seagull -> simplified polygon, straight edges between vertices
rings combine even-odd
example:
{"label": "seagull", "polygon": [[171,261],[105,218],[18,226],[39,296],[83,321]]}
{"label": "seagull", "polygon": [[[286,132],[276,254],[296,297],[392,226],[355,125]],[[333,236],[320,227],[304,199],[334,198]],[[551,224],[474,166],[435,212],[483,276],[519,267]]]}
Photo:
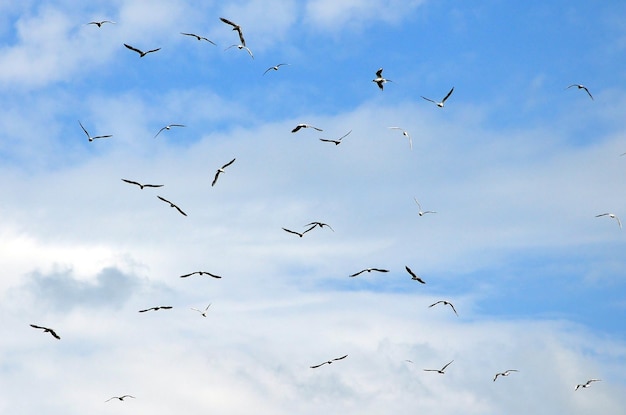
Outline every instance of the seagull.
{"label": "seagull", "polygon": [[400,127],[395,126],[393,127],[387,127],[390,129],[395,129],[400,130],[402,131],[402,135],[408,138],[410,147],[412,150],[412,140],[408,132]]}
{"label": "seagull", "polygon": [[164,185],[145,184],[142,184],[131,180],[125,179],[120,179],[123,181],[127,183],[136,185],[140,187],[142,189],[145,187],[151,187],[155,188],[159,187],[163,187]]}
{"label": "seagull", "polygon": [[244,45],[240,44],[234,44],[224,49],[227,50],[233,47],[237,47],[239,50],[244,49],[248,52],[252,59],[254,59],[254,58],[253,54],[249,48]]}
{"label": "seagull", "polygon": [[445,369],[451,364],[454,360],[448,363],[440,369],[424,369],[424,371],[431,371],[436,372],[440,374],[444,374]]}
{"label": "seagull", "polygon": [[104,20],[102,21],[93,21],[86,24],[89,25],[96,25],[99,27],[101,27],[103,24],[108,23],[112,24],[116,24],[117,23],[109,20]]}
{"label": "seagull", "polygon": [[385,273],[390,271],[385,269],[371,268],[367,268],[355,273],[348,276],[351,277],[355,277],[364,272],[368,272],[375,271]]}
{"label": "seagull", "polygon": [[437,102],[431,99],[422,96],[422,98],[428,101],[435,103],[438,107],[443,108],[444,106],[445,101],[448,99],[454,90],[454,87],[452,87],[452,88],[448,93],[442,100],[441,102]]}
{"label": "seagull", "polygon": [[129,49],[136,52],[140,55],[140,58],[142,58],[146,55],[153,52],[159,51],[162,48],[159,48],[151,50],[144,52],[134,47],[124,43],[124,46]]}
{"label": "seagull", "polygon": [[422,211],[421,205],[415,197],[413,198],[418,206],[419,210],[418,214],[419,216],[423,216],[424,214],[433,213],[438,213],[434,211]]}
{"label": "seagull", "polygon": [[171,309],[174,307],[170,306],[155,306],[157,307],[152,307],[147,309],[139,310],[140,313],[143,313],[149,311],[153,311],[151,310],[157,311],[161,309]]}
{"label": "seagull", "polygon": [[458,314],[453,304],[452,303],[445,300],[440,300],[428,306],[430,308],[440,303],[442,303],[445,305],[449,305],[457,316],[458,316]]}
{"label": "seagull", "polygon": [[344,356],[336,358],[323,362],[323,363],[312,366],[309,367],[312,368],[317,368],[326,364],[332,364],[333,361],[336,361],[344,359],[349,355],[344,355]]}
{"label": "seagull", "polygon": [[593,100],[593,96],[592,95],[589,91],[587,87],[581,84],[573,84],[569,86],[565,89],[568,89],[572,87],[576,87],[579,89],[584,89],[591,99]]}
{"label": "seagull", "polygon": [[314,227],[319,226],[320,228],[327,227],[332,231],[334,232],[334,229],[329,225],[328,224],[316,221],[314,221],[304,226],[309,226],[313,225],[311,229],[316,228]]}
{"label": "seagull", "polygon": [[278,70],[280,66],[291,65],[287,63],[280,63],[280,64],[270,67],[262,74],[264,75],[269,71],[271,70],[278,71]]}
{"label": "seagull", "polygon": [[376,73],[376,78],[371,81],[377,84],[381,91],[384,89],[384,83],[389,82],[393,82],[389,79],[386,79],[382,77],[383,68],[380,68]]}
{"label": "seagull", "polygon": [[621,230],[622,226],[620,219],[614,214],[612,213],[604,213],[602,214],[596,215],[596,217],[608,216],[616,220]]}
{"label": "seagull", "polygon": [[168,130],[168,132],[171,128],[172,127],[186,127],[185,125],[179,124],[169,124],[169,125],[162,127],[154,137],[155,138],[164,130]]}
{"label": "seagull", "polygon": [[313,229],[316,225],[315,225],[313,226],[312,226],[301,233],[299,232],[293,231],[283,227],[282,229],[287,232],[290,233],[297,235],[300,237],[303,237],[303,235]]}
{"label": "seagull", "polygon": [[235,23],[227,19],[220,17],[220,20],[225,23],[232,26],[234,28],[231,30],[236,30],[238,33],[240,41],[242,46],[245,46],[246,44],[245,40],[242,33],[241,27]]}
{"label": "seagull", "polygon": [[323,131],[323,130],[317,127],[312,126],[312,125],[302,123],[300,124],[299,124],[294,128],[290,131],[293,133],[295,133],[299,131],[300,129],[305,128],[312,128],[318,131]]}
{"label": "seagull", "polygon": [[104,402],[107,402],[111,400],[116,399],[123,401],[126,397],[135,399],[135,397],[130,395],[123,395],[119,397],[116,396],[112,397],[109,399]]}
{"label": "seagull", "polygon": [[235,161],[235,158],[232,159],[232,160],[222,166],[222,167],[217,170],[214,178],[212,182],[211,186],[214,186],[217,181],[218,177],[221,174],[219,173],[224,173],[224,169],[230,165]]}
{"label": "seagull", "polygon": [[413,280],[417,281],[423,284],[425,284],[425,281],[422,279],[416,274],[407,266],[405,266],[406,271],[411,275],[412,279]]}
{"label": "seagull", "polygon": [[191,308],[191,309],[200,313],[203,317],[207,317],[207,315],[206,315],[208,310],[211,305],[211,302],[204,310],[204,311],[194,308]]}
{"label": "seagull", "polygon": [[575,390],[578,390],[580,388],[588,388],[591,384],[592,382],[601,381],[601,379],[588,379],[586,383],[582,384],[578,384],[575,388]]}
{"label": "seagull", "polygon": [[511,369],[500,373],[496,373],[496,374],[493,380],[495,382],[499,375],[500,376],[507,376],[512,372],[518,372],[518,370]]}
{"label": "seagull", "polygon": [[187,214],[181,210],[178,206],[166,199],[160,196],[157,196],[159,199],[171,205],[169,206],[175,208],[182,214],[182,215],[187,216]]}
{"label": "seagull", "polygon": [[197,274],[201,276],[202,275],[208,275],[211,277],[218,279],[222,278],[221,276],[217,275],[204,271],[196,271],[188,274],[182,275],[181,274],[180,278],[186,278],[193,275]]}
{"label": "seagull", "polygon": [[107,138],[112,137],[112,135],[107,135],[91,136],[79,120],[79,124],[87,136],[89,141],[90,142],[96,139]]}
{"label": "seagull", "polygon": [[352,130],[349,131],[349,132],[345,134],[341,137],[335,140],[331,139],[327,139],[321,138],[318,140],[325,142],[330,142],[336,144],[334,145],[339,145],[341,142],[341,140],[352,132]]}
{"label": "seagull", "polygon": [[180,32],[182,35],[194,37],[199,41],[204,40],[214,45],[216,45],[214,42],[207,38],[196,34]]}
{"label": "seagull", "polygon": [[46,333],[50,333],[54,338],[59,339],[60,339],[60,337],[53,329],[40,326],[34,324],[30,324],[30,326],[34,328],[43,330],[45,334]]}

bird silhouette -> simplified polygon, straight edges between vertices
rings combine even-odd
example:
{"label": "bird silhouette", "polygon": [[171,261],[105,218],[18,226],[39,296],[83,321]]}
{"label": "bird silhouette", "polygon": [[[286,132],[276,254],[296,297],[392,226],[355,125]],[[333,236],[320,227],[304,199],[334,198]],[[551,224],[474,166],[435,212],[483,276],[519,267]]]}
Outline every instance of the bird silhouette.
{"label": "bird silhouette", "polygon": [[385,273],[389,272],[389,270],[376,268],[367,268],[355,273],[348,276],[351,277],[355,277],[361,274],[361,273],[368,272],[368,273],[374,271],[378,272]]}
{"label": "bird silhouette", "polygon": [[171,309],[174,307],[172,306],[154,306],[156,307],[152,307],[145,309],[139,310],[140,313],[143,313],[149,311],[157,311],[163,309]]}
{"label": "bird silhouette", "polygon": [[582,89],[586,91],[586,92],[592,100],[594,99],[592,95],[589,91],[587,87],[581,84],[571,84],[573,85],[569,85],[566,89],[568,89],[572,87],[577,87],[577,89]]}
{"label": "bird silhouette", "polygon": [[142,184],[135,181],[130,180],[126,179],[120,179],[123,181],[127,183],[136,185],[140,187],[140,189],[144,189],[146,187],[150,187],[155,188],[162,187],[165,185],[146,184]]}
{"label": "bird silhouette", "polygon": [[326,364],[331,364],[335,361],[341,360],[346,358],[349,355],[345,355],[340,357],[332,359],[316,365],[310,366],[310,368],[317,368]]}
{"label": "bird silhouette", "polygon": [[225,23],[233,27],[232,31],[233,30],[237,31],[240,41],[242,46],[246,47],[246,43],[242,32],[241,26],[225,18],[221,17],[220,16],[220,20]]}
{"label": "bird silhouette", "polygon": [[445,305],[449,305],[457,316],[458,316],[458,314],[454,306],[451,302],[444,300],[440,300],[428,306],[430,308],[440,303]]}
{"label": "bird silhouette", "polygon": [[446,100],[449,98],[454,90],[454,87],[452,87],[452,88],[443,99],[439,102],[436,101],[426,97],[422,96],[421,97],[426,100],[431,102],[435,103],[438,107],[443,108]]}
{"label": "bird silhouette", "polygon": [[384,90],[384,84],[388,82],[394,82],[389,79],[386,79],[382,76],[383,68],[380,68],[376,73],[376,78],[371,81],[377,84],[381,91]]}
{"label": "bird silhouette", "polygon": [[44,333],[50,333],[54,338],[59,339],[60,339],[60,337],[53,329],[41,326],[36,325],[34,324],[30,324],[30,326],[34,328],[43,330]]}
{"label": "bird silhouette", "polygon": [[204,271],[196,271],[188,274],[182,275],[181,274],[180,278],[186,278],[191,276],[197,274],[201,276],[203,275],[207,275],[214,278],[218,279],[222,278],[221,276]]}
{"label": "bird silhouette", "polygon": [[88,141],[91,142],[94,140],[99,139],[112,137],[112,135],[105,135],[91,136],[79,120],[79,124],[84,132],[88,138]]}
{"label": "bird silhouette", "polygon": [[187,214],[180,208],[176,205],[170,201],[160,196],[157,196],[158,198],[164,202],[169,204],[170,206],[171,207],[177,209],[179,213],[180,213],[185,216],[187,216]]}
{"label": "bird silhouette", "polygon": [[493,379],[494,383],[499,376],[503,376],[505,377],[509,375],[510,373],[514,372],[518,372],[518,370],[512,369],[502,372],[498,373],[496,373]]}
{"label": "bird silhouette", "polygon": [[145,52],[130,45],[124,43],[124,46],[129,49],[136,52],[140,55],[140,58],[142,58],[146,55],[150,53],[156,52],[160,50],[161,48],[154,49],[146,51]]}
{"label": "bird silhouette", "polygon": [[224,169],[232,164],[237,159],[233,158],[232,160],[222,166],[223,167],[218,168],[216,172],[213,180],[211,186],[214,186],[216,183],[220,174],[223,173],[224,173]]}
{"label": "bird silhouette", "polygon": [[116,396],[112,397],[106,400],[105,402],[107,402],[114,399],[118,399],[118,400],[122,401],[126,398],[131,398],[135,399],[135,397],[130,395],[123,395],[118,397]]}
{"label": "bird silhouette", "polygon": [[425,284],[425,281],[422,279],[416,274],[407,266],[405,266],[406,271],[411,275],[413,281],[414,280],[415,280],[423,284]]}
{"label": "bird silhouette", "polygon": [[341,143],[343,138],[344,138],[349,135],[352,131],[351,129],[349,132],[345,134],[341,137],[337,139],[330,139],[320,138],[319,140],[323,142],[328,142],[333,143],[336,145],[342,144]]}
{"label": "bird silhouette", "polygon": [[444,374],[445,369],[455,360],[453,360],[451,361],[445,365],[440,369],[422,369],[425,371],[429,371],[436,372],[440,374]]}
{"label": "bird silhouette", "polygon": [[180,32],[180,34],[187,36],[194,37],[199,41],[205,40],[206,41],[214,45],[216,45],[214,42],[207,38],[193,33],[188,33]]}

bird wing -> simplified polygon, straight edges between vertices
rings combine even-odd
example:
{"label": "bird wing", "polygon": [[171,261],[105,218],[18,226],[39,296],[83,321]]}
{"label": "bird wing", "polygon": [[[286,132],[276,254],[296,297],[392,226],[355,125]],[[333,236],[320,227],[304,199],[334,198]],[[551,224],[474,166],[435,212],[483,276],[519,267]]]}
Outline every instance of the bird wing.
{"label": "bird wing", "polygon": [[157,308],[161,309],[171,309],[174,307],[172,306],[161,306]]}
{"label": "bird wing", "polygon": [[327,361],[325,362],[324,362],[320,364],[312,366],[309,367],[311,368],[317,368],[324,365],[325,364],[330,363]]}
{"label": "bird wing", "polygon": [[173,203],[166,199],[162,197],[157,195],[158,198],[163,201],[171,205],[173,205]]}
{"label": "bird wing", "polygon": [[214,178],[212,182],[211,186],[214,186],[216,183],[220,173],[222,172],[219,170],[217,170]]}
{"label": "bird wing", "polygon": [[300,232],[293,231],[283,227],[282,229],[287,232],[290,233],[295,234],[301,237],[302,237],[303,234],[299,233]]}
{"label": "bird wing", "polygon": [[450,306],[457,316],[458,316],[458,314],[453,304],[449,302],[446,304],[450,305]]}
{"label": "bird wing", "polygon": [[620,220],[616,215],[615,218],[617,221],[620,228],[622,228],[622,225]]}
{"label": "bird wing", "polygon": [[129,49],[138,53],[141,55],[143,54],[143,51],[140,50],[130,45],[124,43],[124,46]]}
{"label": "bird wing", "polygon": [[348,132],[341,137],[336,140],[339,141],[340,141],[347,136],[351,134],[352,130],[349,130]]}
{"label": "bird wing", "polygon": [[180,208],[176,205],[173,205],[173,207],[177,209],[179,213],[180,213],[185,216],[187,216],[187,214]]}
{"label": "bird wing", "polygon": [[123,181],[127,183],[136,185],[141,187],[143,186],[139,183],[131,180],[125,179],[120,179]]}
{"label": "bird wing", "polygon": [[347,354],[341,357],[335,358],[334,357],[333,361],[336,361],[344,359],[348,356]]}
{"label": "bird wing", "polygon": [[452,87],[452,88],[448,93],[442,100],[442,103],[444,103],[450,96],[453,92],[454,91],[454,87]]}
{"label": "bird wing", "polygon": [[592,95],[589,91],[588,88],[583,86],[582,88],[585,90],[592,100],[593,100],[593,96]]}
{"label": "bird wing", "polygon": [[34,324],[30,324],[31,327],[39,329],[44,329],[45,331],[46,327],[39,326]]}
{"label": "bird wing", "polygon": [[385,272],[385,273],[390,271],[385,269],[371,268],[372,271]]}
{"label": "bird wing", "polygon": [[154,307],[150,308],[141,310],[138,311],[141,313],[143,313],[149,311],[157,309]]}
{"label": "bird wing", "polygon": [[188,274],[182,275],[181,274],[180,278],[186,278],[193,275],[197,273],[198,272],[193,272]]}
{"label": "bird wing", "polygon": [[234,27],[235,28],[239,27],[238,25],[231,21],[225,18],[221,17],[219,19],[223,22]]}
{"label": "bird wing", "polygon": [[423,96],[421,96],[422,98],[426,100],[434,103],[437,104],[437,102],[431,99],[427,98]]}
{"label": "bird wing", "polygon": [[207,272],[203,272],[206,274],[214,278],[221,279],[222,277],[218,275]]}
{"label": "bird wing", "polygon": [[443,303],[443,300],[439,300],[441,301],[438,301],[428,306],[429,308],[434,306],[440,303]]}
{"label": "bird wing", "polygon": [[60,336],[52,329],[47,329],[47,330],[51,335],[57,339],[60,339]]}
{"label": "bird wing", "polygon": [[321,138],[318,140],[325,142],[331,142],[337,144],[341,143],[340,142],[340,140],[325,139]]}
{"label": "bird wing", "polygon": [[610,213],[605,213],[597,215],[596,216],[596,217],[600,217],[610,215]]}
{"label": "bird wing", "polygon": [[275,68],[276,67],[271,67],[267,69],[266,70],[263,74],[264,75],[269,71]]}
{"label": "bird wing", "polygon": [[245,46],[246,44],[241,28],[238,26],[234,29],[238,32],[239,38],[240,40],[242,45]]}
{"label": "bird wing", "polygon": [[80,121],[79,122],[78,120],[79,124],[84,132],[87,136],[89,138],[91,138],[89,134]]}
{"label": "bird wing", "polygon": [[376,76],[379,78],[383,77],[382,76],[383,68],[380,68],[380,69],[376,71]]}
{"label": "bird wing", "polygon": [[317,127],[311,126],[309,126],[309,127],[314,129],[318,131],[323,131],[323,130]]}
{"label": "bird wing", "polygon": [[251,57],[251,58],[255,59],[254,58],[253,54],[249,48],[244,45],[243,48],[246,49],[247,53],[248,52]]}
{"label": "bird wing", "polygon": [[150,50],[144,53],[144,55],[150,53],[156,52],[160,50],[162,48],[155,48],[157,49]]}
{"label": "bird wing", "polygon": [[448,363],[443,367],[441,369],[442,373],[451,363],[455,360],[451,361]]}
{"label": "bird wing", "polygon": [[155,139],[163,130],[167,129],[167,126],[163,127],[162,127],[154,137]]}
{"label": "bird wing", "polygon": [[156,188],[165,186],[163,185],[147,184],[146,184],[142,186],[145,187],[149,187]]}
{"label": "bird wing", "polygon": [[295,128],[290,131],[293,133],[294,133],[298,131],[305,126],[301,124],[300,124],[295,127]]}
{"label": "bird wing", "polygon": [[411,277],[416,279],[419,277],[407,266],[405,266],[406,271],[411,275]]}
{"label": "bird wing", "polygon": [[351,275],[349,276],[351,277],[353,277],[357,276],[366,271],[367,270],[362,270],[358,272]]}
{"label": "bird wing", "polygon": [[97,136],[91,137],[92,140],[104,138],[109,138],[113,136],[111,135],[101,135]]}
{"label": "bird wing", "polygon": [[233,158],[233,159],[224,165],[222,166],[222,170],[223,169],[231,165],[236,159],[237,158]]}

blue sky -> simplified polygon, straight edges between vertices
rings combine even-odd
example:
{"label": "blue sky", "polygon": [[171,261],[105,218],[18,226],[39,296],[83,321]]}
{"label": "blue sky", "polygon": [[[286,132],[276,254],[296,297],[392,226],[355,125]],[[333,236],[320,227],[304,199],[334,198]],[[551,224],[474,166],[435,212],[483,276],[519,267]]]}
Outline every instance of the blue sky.
{"label": "blue sky", "polygon": [[[0,287],[3,339],[0,344],[0,412],[30,415],[194,412],[311,414],[326,411],[363,414],[399,411],[482,414],[620,413],[625,406],[626,230],[604,212],[626,219],[626,146],[625,3],[560,1],[519,6],[506,2],[316,0],[300,1],[98,1],[0,2],[0,151],[3,278]],[[253,57],[234,47],[239,38],[219,16],[240,24]],[[280,228],[302,231],[315,220],[333,227],[313,229],[300,238]],[[380,67],[390,80],[382,91],[371,81]],[[442,109],[420,97],[441,99],[453,86],[455,90]],[[220,274],[223,279],[178,276],[199,270]],[[32,329],[29,323],[55,328],[62,340]],[[185,217],[158,199],[158,195],[177,203],[189,216]],[[89,142],[78,121],[93,135],[110,134],[114,137]],[[165,185],[142,190],[120,179]],[[313,370],[309,366],[347,354],[348,358]],[[210,186],[217,169],[235,157],[236,161]],[[217,46],[179,34],[188,31],[211,39]],[[145,50],[162,48],[141,58],[123,43]],[[427,306],[444,298],[456,306],[458,317],[447,306]],[[444,375],[424,372],[454,360]],[[389,269],[388,273],[349,274],[371,267]],[[290,132],[300,122],[324,129]],[[168,304],[174,309],[142,313],[137,310]],[[603,379],[584,390],[573,389],[590,378]],[[418,273],[427,284],[412,281],[404,266]],[[509,369],[520,371],[493,382],[494,374]],[[434,214],[419,216],[415,198]],[[123,402],[106,400],[126,393],[137,397]],[[351,131],[338,146],[318,139],[335,139]],[[85,23],[106,19],[117,22],[99,27]],[[594,99],[575,87],[570,84],[586,84]],[[185,124],[181,127],[155,134],[167,124]],[[190,308],[203,309],[211,303],[206,319]],[[263,72],[278,63],[289,63],[276,71]],[[397,129],[407,130],[414,146]]]}

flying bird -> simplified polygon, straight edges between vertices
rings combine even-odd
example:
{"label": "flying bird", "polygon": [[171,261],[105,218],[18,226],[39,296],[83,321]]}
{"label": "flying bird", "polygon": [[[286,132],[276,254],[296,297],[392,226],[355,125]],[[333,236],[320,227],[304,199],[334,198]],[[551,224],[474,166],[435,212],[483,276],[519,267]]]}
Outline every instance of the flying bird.
{"label": "flying bird", "polygon": [[162,48],[160,48],[149,50],[145,52],[138,49],[134,47],[124,43],[124,46],[129,49],[136,52],[140,55],[140,58],[142,58],[146,55],[150,53],[156,52],[160,50]]}
{"label": "flying bird", "polygon": [[454,87],[452,87],[452,88],[448,93],[442,100],[441,102],[438,102],[428,98],[422,96],[422,98],[428,101],[435,103],[438,107],[443,108],[446,100],[448,99],[454,90]]}
{"label": "flying bird", "polygon": [[34,328],[43,330],[44,333],[50,333],[54,338],[59,339],[60,339],[60,337],[53,329],[41,326],[36,325],[34,324],[30,324],[30,326]]}
{"label": "flying bird", "polygon": [[96,139],[107,138],[112,137],[112,135],[107,135],[91,136],[79,120],[79,124],[84,132],[88,138],[89,143],[90,142]]}
{"label": "flying bird", "polygon": [[302,232],[302,233],[288,229],[283,227],[282,229],[287,232],[290,233],[297,235],[300,237],[303,237],[303,235],[313,229],[316,225],[314,225]]}
{"label": "flying bird", "polygon": [[340,144],[342,139],[344,138],[352,132],[352,130],[349,131],[349,132],[345,134],[341,137],[337,139],[329,139],[321,138],[319,139],[320,141],[334,143],[335,145],[339,145]]}
{"label": "flying bird", "polygon": [[612,213],[604,213],[602,214],[596,215],[596,217],[608,216],[616,220],[621,230],[622,226],[620,219],[614,214]]}
{"label": "flying bird", "polygon": [[220,17],[220,20],[225,23],[233,27],[232,31],[233,30],[237,31],[242,47],[243,46],[247,45],[246,44],[241,28],[239,25],[225,18]]}
{"label": "flying bird", "polygon": [[332,231],[334,232],[334,229],[329,225],[328,224],[316,221],[314,221],[304,226],[312,226],[311,230],[317,226],[318,226],[321,228],[327,227]]}
{"label": "flying bird", "polygon": [[136,185],[140,187],[140,189],[143,189],[145,187],[151,187],[153,188],[162,187],[165,185],[146,184],[142,184],[135,181],[130,180],[126,179],[120,179],[123,181],[127,183]]}
{"label": "flying bird", "polygon": [[307,124],[302,123],[300,124],[299,124],[294,128],[290,131],[293,133],[295,133],[299,131],[300,129],[305,128],[312,128],[318,131],[323,131],[323,130],[317,127]]}
{"label": "flying bird", "polygon": [[116,396],[112,397],[105,401],[106,402],[111,401],[109,400],[117,399],[121,401],[122,401],[126,398],[131,398],[135,399],[135,397],[130,395],[123,395],[118,397]]}
{"label": "flying bird", "polygon": [[207,275],[214,278],[218,279],[222,278],[221,276],[217,275],[204,271],[196,271],[188,274],[182,275],[181,274],[180,278],[186,278],[191,276],[197,274],[201,276],[203,275]]}
{"label": "flying bird", "polygon": [[381,91],[384,89],[384,84],[387,82],[393,82],[392,80],[383,78],[382,76],[383,68],[380,68],[376,73],[376,78],[371,81],[377,84]]}
{"label": "flying bird", "polygon": [[164,130],[168,130],[168,132],[171,128],[172,127],[186,127],[185,125],[179,124],[170,124],[161,128],[154,137],[155,138]]}
{"label": "flying bird", "polygon": [[207,317],[207,312],[210,306],[211,306],[211,302],[204,310],[204,311],[194,308],[192,308],[190,309],[199,312],[203,317]]}
{"label": "flying bird", "polygon": [[346,358],[349,355],[344,355],[344,356],[336,358],[323,362],[323,363],[312,366],[309,367],[311,368],[317,368],[326,364],[331,364],[335,361],[341,360]]}
{"label": "flying bird", "polygon": [[580,388],[588,388],[591,384],[593,382],[601,381],[601,379],[588,379],[584,384],[580,384],[576,385],[575,390],[577,390]]}
{"label": "flying bird", "polygon": [[440,374],[444,374],[445,369],[455,360],[451,361],[445,365],[440,369],[424,369],[424,371],[431,371],[436,372]]}
{"label": "flying bird", "polygon": [[499,376],[507,376],[512,372],[518,372],[518,370],[511,369],[503,372],[497,373],[495,375],[493,379],[494,383]]}
{"label": "flying bird", "polygon": [[176,205],[168,200],[160,196],[157,196],[159,199],[170,205],[170,207],[176,208],[182,215],[187,216],[187,214],[183,211]]}
{"label": "flying bird", "polygon": [[206,41],[214,45],[216,45],[214,42],[207,38],[193,33],[189,33],[179,32],[183,35],[187,36],[194,37],[199,41],[205,40]]}
{"label": "flying bird", "polygon": [[224,173],[224,169],[232,164],[236,159],[234,157],[232,160],[225,164],[217,170],[213,180],[211,186],[214,186],[216,183],[220,174],[223,173]]}
{"label": "flying bird", "polygon": [[454,306],[451,302],[444,300],[440,300],[428,306],[430,308],[438,304],[442,303],[445,305],[449,305],[457,316],[458,316],[458,314]]}
{"label": "flying bird", "polygon": [[252,59],[254,59],[254,56],[252,52],[249,48],[244,45],[240,44],[234,44],[224,49],[227,50],[233,47],[236,47],[240,50],[244,49],[248,52]]}
{"label": "flying bird", "polygon": [[103,27],[101,26],[106,23],[113,24],[117,23],[109,20],[104,20],[102,21],[93,21],[86,24],[89,25],[96,25],[99,27]]}
{"label": "flying bird", "polygon": [[411,151],[412,149],[412,140],[408,132],[400,127],[395,126],[393,127],[387,127],[390,129],[395,129],[400,130],[402,131],[402,135],[408,138]]}
{"label": "flying bird", "polygon": [[418,214],[420,216],[422,216],[429,213],[438,213],[434,211],[422,211],[422,209],[421,205],[418,200],[414,197],[414,199],[416,203],[417,204],[419,209]]}
{"label": "flying bird", "polygon": [[593,100],[593,96],[592,95],[589,91],[587,87],[581,84],[573,84],[569,86],[565,89],[568,89],[572,87],[576,87],[579,89],[584,89],[591,99]]}
{"label": "flying bird", "polygon": [[291,65],[287,63],[281,63],[274,66],[268,68],[263,74],[264,75],[269,71],[271,70],[278,71],[278,70],[280,66]]}
{"label": "flying bird", "polygon": [[425,284],[425,281],[422,279],[416,274],[407,266],[405,266],[406,271],[410,274],[412,278],[411,279],[419,282],[423,284]]}
{"label": "flying bird", "polygon": [[378,272],[385,273],[389,272],[389,270],[376,268],[367,268],[355,273],[348,276],[351,277],[355,277],[359,275],[364,272],[369,272],[367,273],[374,271]]}
{"label": "flying bird", "polygon": [[174,307],[170,306],[155,306],[157,307],[146,308],[148,309],[139,310],[140,313],[143,313],[149,311],[157,311],[161,309],[171,309]]}

